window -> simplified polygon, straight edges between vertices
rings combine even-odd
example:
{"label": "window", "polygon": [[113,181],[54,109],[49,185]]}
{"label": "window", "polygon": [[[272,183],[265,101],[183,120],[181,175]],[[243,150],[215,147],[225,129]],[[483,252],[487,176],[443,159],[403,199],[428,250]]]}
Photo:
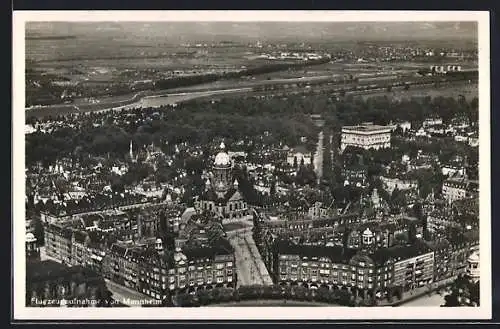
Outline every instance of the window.
{"label": "window", "polygon": [[232,262],[227,262],[226,265],[226,267],[232,267]]}
{"label": "window", "polygon": [[220,263],[219,263],[217,264],[216,265],[216,269],[220,269],[224,268],[224,264]]}

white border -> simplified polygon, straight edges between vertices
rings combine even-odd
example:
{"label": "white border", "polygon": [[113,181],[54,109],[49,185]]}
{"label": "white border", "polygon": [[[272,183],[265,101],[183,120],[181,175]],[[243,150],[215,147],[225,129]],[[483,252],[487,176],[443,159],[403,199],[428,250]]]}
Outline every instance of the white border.
{"label": "white border", "polygon": [[[24,11],[13,13],[13,172],[13,245],[14,261],[13,320],[20,320],[213,320],[218,319],[231,320],[235,319],[250,320],[301,320],[314,319],[323,320],[356,319],[360,320],[373,319],[390,320],[403,319],[448,319],[452,320],[463,319],[473,320],[491,318],[492,310],[491,268],[490,157],[490,40],[489,13],[485,11],[344,11],[139,11]],[[252,307],[167,308],[87,309],[49,308],[25,308],[25,247],[24,243],[25,229],[24,220],[25,216],[24,199],[25,195],[24,156],[24,96],[25,92],[24,75],[24,27],[25,22],[44,21],[138,21],[138,17],[142,21],[226,21],[237,22],[252,21],[321,22],[350,21],[354,22],[423,21],[429,22],[444,21],[478,21],[479,68],[480,146],[480,245],[481,279],[480,296],[481,306],[477,308],[404,307],[364,308],[329,307]]]}

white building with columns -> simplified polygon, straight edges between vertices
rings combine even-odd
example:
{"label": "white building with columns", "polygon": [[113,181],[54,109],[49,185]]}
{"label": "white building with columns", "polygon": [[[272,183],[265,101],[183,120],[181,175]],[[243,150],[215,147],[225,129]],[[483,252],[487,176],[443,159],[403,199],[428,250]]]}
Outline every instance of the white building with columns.
{"label": "white building with columns", "polygon": [[391,144],[391,127],[385,126],[375,125],[371,123],[365,123],[355,126],[346,126],[342,127],[341,146],[341,150],[344,151],[349,146],[357,147],[365,149],[375,149],[390,148]]}

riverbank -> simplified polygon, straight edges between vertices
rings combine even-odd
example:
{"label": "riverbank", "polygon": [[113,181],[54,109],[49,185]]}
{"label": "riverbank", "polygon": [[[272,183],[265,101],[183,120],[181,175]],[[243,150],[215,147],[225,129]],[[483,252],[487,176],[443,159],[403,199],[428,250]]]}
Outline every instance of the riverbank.
{"label": "riverbank", "polygon": [[[112,101],[113,97],[106,98],[97,103],[82,103],[54,105],[48,106],[25,109],[27,116],[39,118],[44,117],[93,112],[101,112],[113,110],[124,110],[136,108],[158,107],[177,104],[186,101],[194,99],[208,99],[219,95],[224,97],[245,95],[254,96],[270,96],[284,94],[299,94],[307,89],[276,90],[264,91],[255,91],[249,87],[241,87],[243,88],[221,89],[216,89],[205,91],[175,92],[165,90],[159,91],[140,92],[130,96],[130,98],[124,100],[122,96],[117,96],[121,101]],[[447,86],[443,86],[437,89],[432,85],[424,85],[412,86],[408,91],[401,88],[393,88],[392,92],[387,92],[384,88],[380,88],[372,90],[354,91],[347,91],[347,95],[366,97],[371,97],[383,95],[394,98],[404,98],[443,95],[443,93],[452,97],[456,97],[462,95],[467,98],[477,97],[477,84],[469,84],[465,82],[460,83],[455,82]],[[326,91],[330,86],[316,87],[318,91]]]}

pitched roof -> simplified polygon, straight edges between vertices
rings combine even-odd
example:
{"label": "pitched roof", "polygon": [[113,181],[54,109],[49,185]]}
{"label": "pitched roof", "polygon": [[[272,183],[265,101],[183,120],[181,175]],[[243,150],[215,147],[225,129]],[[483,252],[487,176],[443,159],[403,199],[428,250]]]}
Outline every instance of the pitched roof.
{"label": "pitched roof", "polygon": [[189,260],[197,259],[202,258],[213,258],[217,255],[229,255],[234,253],[234,250],[230,243],[225,239],[220,239],[212,244],[212,246],[200,248],[187,248],[183,250],[183,252]]}
{"label": "pitched roof", "polygon": [[276,244],[278,254],[298,255],[302,257],[325,257],[331,259],[332,262],[337,263],[348,263],[351,258],[357,253],[357,250],[343,247],[339,246],[334,246],[328,247],[324,246],[320,246],[298,245],[286,240],[279,240]]}
{"label": "pitched roof", "polygon": [[416,243],[412,245],[398,246],[400,245],[388,248],[384,248],[376,250],[371,256],[374,261],[379,264],[383,264],[390,259],[398,260],[399,259],[407,259],[430,251],[429,247],[422,243]]}

